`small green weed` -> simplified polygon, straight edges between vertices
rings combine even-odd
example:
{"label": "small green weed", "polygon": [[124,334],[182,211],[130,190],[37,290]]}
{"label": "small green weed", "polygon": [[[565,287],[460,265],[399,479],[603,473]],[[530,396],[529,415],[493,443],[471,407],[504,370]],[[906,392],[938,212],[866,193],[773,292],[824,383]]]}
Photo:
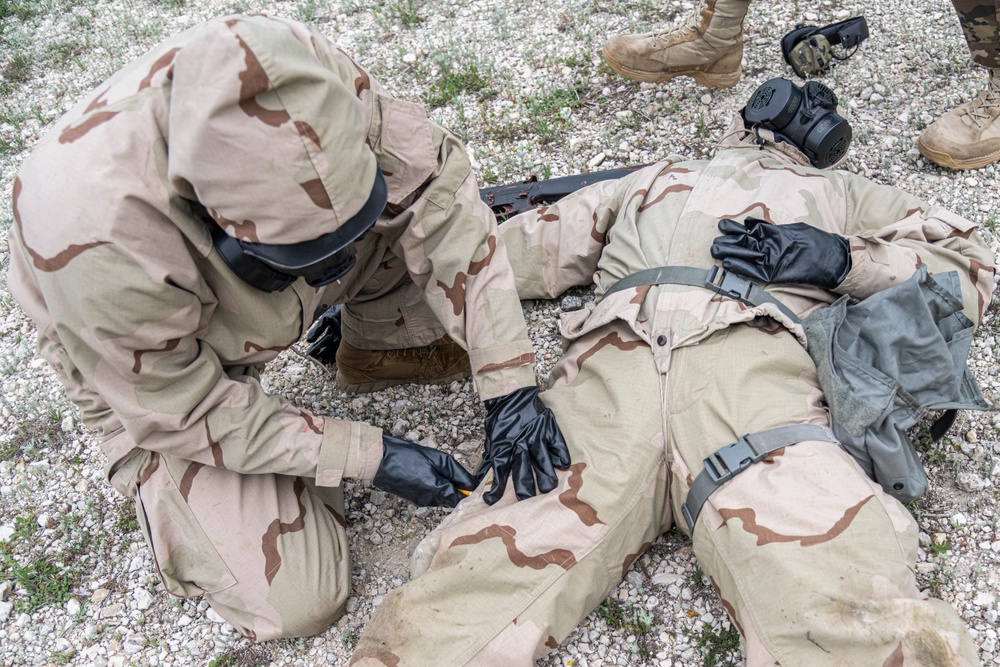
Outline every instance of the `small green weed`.
{"label": "small green weed", "polygon": [[685,634],[692,640],[695,648],[702,656],[705,667],[734,667],[740,663],[739,634],[735,627],[730,626],[717,632],[703,624],[698,631],[684,630]]}
{"label": "small green weed", "polygon": [[34,535],[38,527],[34,515],[22,517],[16,517],[14,521],[14,531],[11,536],[12,540],[25,540]]}
{"label": "small green weed", "polygon": [[259,645],[251,645],[231,649],[220,655],[212,659],[208,664],[209,667],[262,667],[271,661],[271,655],[269,651]]}
{"label": "small green weed", "polygon": [[933,542],[928,549],[933,556],[937,558],[945,558],[952,549],[953,547],[950,536],[941,542]]}
{"label": "small green weed", "polygon": [[597,614],[612,629],[621,630],[630,635],[635,635],[637,641],[630,647],[632,651],[644,659],[652,656],[654,633],[658,626],[652,613],[643,608],[632,608],[630,604],[625,604],[608,597],[597,609]]}
{"label": "small green weed", "polygon": [[79,580],[80,572],[73,568],[65,568],[43,557],[23,566],[8,555],[3,555],[0,564],[0,575],[5,579],[11,579],[17,584],[19,593],[15,605],[19,612],[30,613],[44,605],[56,607],[63,605],[70,597],[72,589]]}
{"label": "small green weed", "polygon": [[482,61],[478,55],[471,51],[466,51],[455,56],[445,53],[438,53],[429,58],[439,70],[438,76],[425,96],[426,103],[431,107],[441,107],[453,102],[462,94],[477,93],[490,90],[493,74],[492,65]]}

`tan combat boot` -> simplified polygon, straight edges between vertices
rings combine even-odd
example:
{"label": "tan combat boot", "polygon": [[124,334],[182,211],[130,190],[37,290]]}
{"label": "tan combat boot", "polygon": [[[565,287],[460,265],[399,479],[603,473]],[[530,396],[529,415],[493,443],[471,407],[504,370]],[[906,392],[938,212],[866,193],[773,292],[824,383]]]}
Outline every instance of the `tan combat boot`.
{"label": "tan combat boot", "polygon": [[923,130],[918,141],[919,150],[927,158],[943,166],[956,170],[977,169],[1000,160],[1000,123],[997,119],[1000,114],[1000,70],[994,68],[986,88],[972,101],[961,105],[943,115]]}
{"label": "tan combat boot", "polygon": [[394,350],[363,350],[342,340],[336,354],[337,373],[336,385],[350,394],[371,392],[406,383],[425,384],[437,384],[467,378],[470,374],[470,362],[467,352],[448,337],[429,346]]}
{"label": "tan combat boot", "polygon": [[734,86],[740,80],[743,49],[742,24],[751,0],[703,0],[701,7],[679,28],[642,34],[617,35],[610,38],[604,46],[603,55],[610,67],[626,78],[646,82],[665,82],[677,76],[691,76],[699,83],[708,87],[725,88]]}

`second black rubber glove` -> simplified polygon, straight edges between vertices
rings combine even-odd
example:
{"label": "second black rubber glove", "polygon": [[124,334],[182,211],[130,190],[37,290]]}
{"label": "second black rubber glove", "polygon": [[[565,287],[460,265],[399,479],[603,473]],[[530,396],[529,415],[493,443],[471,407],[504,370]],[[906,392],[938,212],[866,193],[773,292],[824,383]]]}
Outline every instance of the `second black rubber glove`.
{"label": "second black rubber glove", "polygon": [[332,366],[335,362],[336,354],[341,341],[341,305],[334,305],[327,310],[317,319],[308,333],[306,340],[312,344],[308,349],[306,354],[327,366]]}
{"label": "second black rubber glove", "polygon": [[500,397],[483,401],[487,411],[485,421],[486,438],[484,458],[475,476],[481,480],[491,468],[494,473],[493,486],[482,496],[487,504],[493,504],[503,496],[509,476],[511,477],[518,501],[535,496],[537,492],[546,493],[556,488],[558,483],[554,468],[565,469],[570,465],[570,455],[565,441],[551,410],[545,407],[538,396],[538,387],[525,387]]}
{"label": "second black rubber glove", "polygon": [[455,507],[464,496],[459,490],[471,491],[477,484],[476,480],[449,454],[402,439],[383,434],[383,459],[372,482],[375,487],[403,498],[419,506],[444,506]]}
{"label": "second black rubber glove", "polygon": [[845,280],[851,268],[850,245],[845,237],[818,229],[803,223],[776,225],[749,216],[743,225],[731,219],[721,219],[717,225],[723,235],[716,238],[711,247],[711,257],[721,261],[726,270],[768,283],[798,283],[832,289]]}

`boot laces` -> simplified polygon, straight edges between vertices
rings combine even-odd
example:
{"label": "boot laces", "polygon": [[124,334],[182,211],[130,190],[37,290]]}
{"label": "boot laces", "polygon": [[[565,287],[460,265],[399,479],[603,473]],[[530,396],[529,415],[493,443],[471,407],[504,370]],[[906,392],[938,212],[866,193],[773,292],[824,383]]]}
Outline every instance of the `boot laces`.
{"label": "boot laces", "polygon": [[698,27],[700,24],[701,9],[690,15],[686,18],[685,22],[680,25],[665,27],[649,34],[654,46],[658,46],[661,41],[665,43],[669,42],[674,39],[682,39],[698,32]]}
{"label": "boot laces", "polygon": [[979,93],[975,99],[970,103],[966,110],[966,114],[977,127],[981,129],[986,125],[990,124],[995,116],[997,108],[1000,108],[1000,78],[993,76],[990,80],[986,89]]}

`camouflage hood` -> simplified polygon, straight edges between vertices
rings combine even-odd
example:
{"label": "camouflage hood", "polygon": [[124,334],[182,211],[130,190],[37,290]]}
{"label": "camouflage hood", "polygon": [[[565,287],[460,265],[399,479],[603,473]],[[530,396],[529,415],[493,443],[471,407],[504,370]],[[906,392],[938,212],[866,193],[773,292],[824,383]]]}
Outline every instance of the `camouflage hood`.
{"label": "camouflage hood", "polygon": [[363,207],[372,191],[378,165],[367,143],[363,106],[354,92],[308,48],[309,33],[296,34],[297,26],[264,17],[228,17],[207,22],[174,54],[169,90],[169,113],[165,132],[169,148],[168,177],[172,186],[184,197],[199,200],[230,236],[257,243],[288,244],[313,240],[340,227]]}

